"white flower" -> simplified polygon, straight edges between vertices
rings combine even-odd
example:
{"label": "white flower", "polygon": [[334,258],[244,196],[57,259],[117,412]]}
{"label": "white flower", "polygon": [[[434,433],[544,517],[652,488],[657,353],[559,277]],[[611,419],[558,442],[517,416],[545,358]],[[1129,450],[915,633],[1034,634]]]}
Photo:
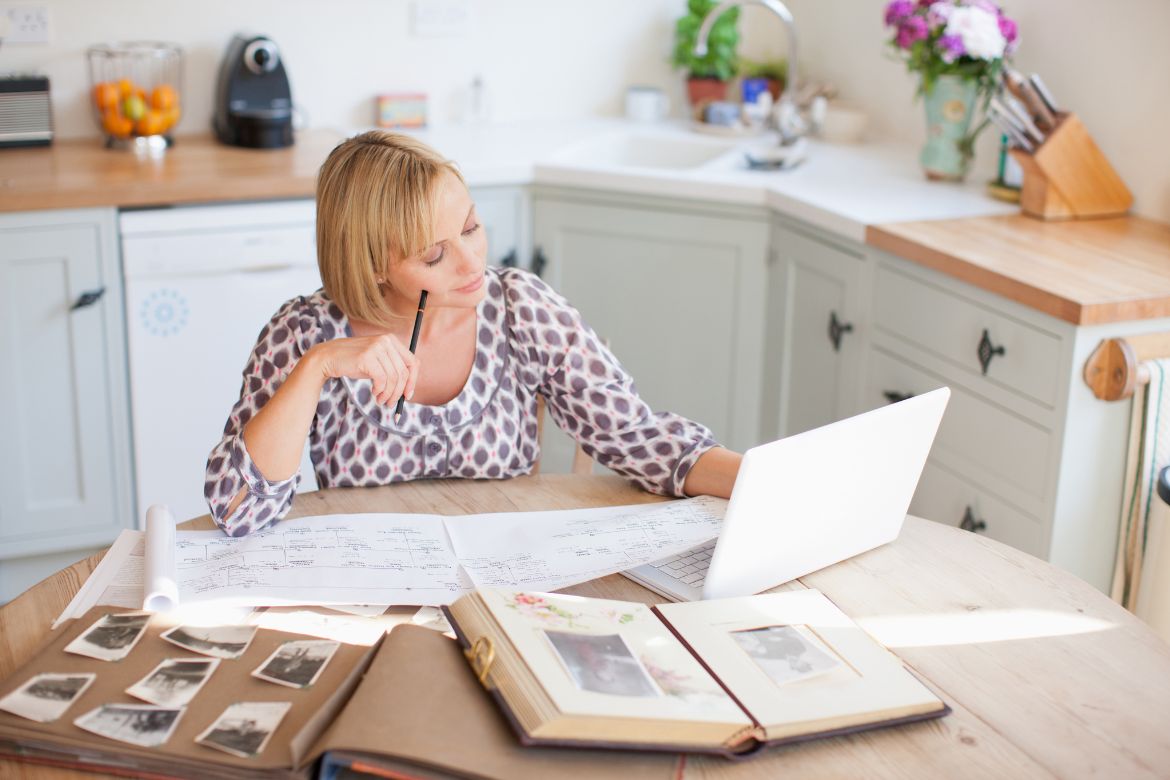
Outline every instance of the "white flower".
{"label": "white flower", "polygon": [[980,7],[972,6],[959,6],[951,10],[944,33],[948,35],[956,35],[962,38],[967,56],[977,59],[992,60],[1000,58],[1004,55],[1006,41],[1000,30],[996,16]]}

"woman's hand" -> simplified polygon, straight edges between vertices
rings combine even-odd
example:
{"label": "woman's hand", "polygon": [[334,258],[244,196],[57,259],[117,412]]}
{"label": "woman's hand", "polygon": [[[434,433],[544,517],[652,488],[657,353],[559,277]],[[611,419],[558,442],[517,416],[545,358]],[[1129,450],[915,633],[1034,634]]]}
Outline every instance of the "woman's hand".
{"label": "woman's hand", "polygon": [[324,378],[370,379],[373,384],[374,397],[378,404],[394,405],[401,395],[409,399],[413,396],[419,369],[419,360],[397,337],[390,333],[376,336],[353,337],[330,340],[314,346],[309,351]]}

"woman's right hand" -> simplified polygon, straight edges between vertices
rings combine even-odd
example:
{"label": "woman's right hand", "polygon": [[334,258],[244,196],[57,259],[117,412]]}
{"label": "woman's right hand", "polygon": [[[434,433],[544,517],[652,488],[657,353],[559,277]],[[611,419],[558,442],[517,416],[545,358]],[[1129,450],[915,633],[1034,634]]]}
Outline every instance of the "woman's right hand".
{"label": "woman's right hand", "polygon": [[403,394],[408,400],[413,396],[419,369],[419,359],[395,336],[389,333],[376,336],[364,336],[335,339],[318,344],[310,348],[324,378],[370,379],[373,384],[374,399],[381,405],[394,405]]}

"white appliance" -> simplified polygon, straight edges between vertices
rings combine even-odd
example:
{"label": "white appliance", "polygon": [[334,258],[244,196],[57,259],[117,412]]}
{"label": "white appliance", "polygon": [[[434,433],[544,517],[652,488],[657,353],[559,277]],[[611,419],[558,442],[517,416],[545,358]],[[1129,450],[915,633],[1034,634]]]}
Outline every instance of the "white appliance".
{"label": "white appliance", "polygon": [[[123,212],[120,216],[131,394],[138,526],[148,506],[155,503],[167,504],[178,522],[209,512],[202,493],[207,455],[221,438],[231,408],[239,396],[243,370],[260,331],[283,302],[296,295],[308,295],[320,287],[315,248],[315,206],[312,200],[171,208]],[[300,491],[317,489],[306,444],[302,461]]]}
{"label": "white appliance", "polygon": [[638,567],[622,574],[673,600],[684,601],[752,595],[895,540],[899,533],[951,394],[945,387],[894,404],[748,450],[744,455],[716,543],[678,556],[687,562],[671,559]]}

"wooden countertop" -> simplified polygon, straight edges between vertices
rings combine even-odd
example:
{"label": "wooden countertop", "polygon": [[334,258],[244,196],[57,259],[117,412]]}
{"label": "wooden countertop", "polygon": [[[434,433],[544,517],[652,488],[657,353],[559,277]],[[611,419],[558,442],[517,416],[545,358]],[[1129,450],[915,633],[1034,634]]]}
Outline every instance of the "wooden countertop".
{"label": "wooden countertop", "polygon": [[344,137],[335,131],[314,130],[298,133],[293,147],[269,150],[246,149],[220,144],[210,136],[178,136],[175,146],[158,159],[139,158],[131,151],[105,149],[98,138],[56,141],[52,146],[40,148],[0,149],[0,212],[49,209],[145,206],[232,200],[308,197],[314,196],[317,171],[331,149]]}
{"label": "wooden countertop", "polygon": [[899,223],[867,227],[866,243],[1079,326],[1170,316],[1170,225],[1138,217],[1048,222],[1020,215]]}

